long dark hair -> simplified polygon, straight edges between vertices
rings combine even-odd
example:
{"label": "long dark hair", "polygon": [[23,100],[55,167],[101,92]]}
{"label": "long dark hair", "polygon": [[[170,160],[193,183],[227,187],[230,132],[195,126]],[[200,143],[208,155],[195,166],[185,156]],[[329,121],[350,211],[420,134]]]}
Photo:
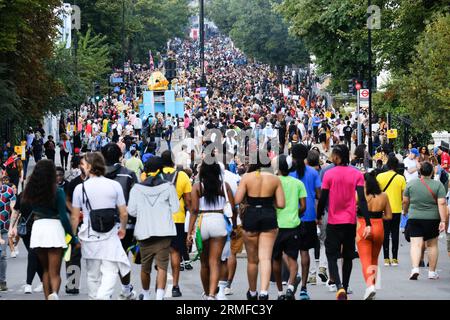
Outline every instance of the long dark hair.
{"label": "long dark hair", "polygon": [[301,144],[297,144],[292,147],[292,157],[294,158],[295,162],[295,166],[297,174],[298,179],[302,179],[304,176],[306,168],[305,161],[307,157],[308,153],[308,149],[305,145]]}
{"label": "long dark hair", "polygon": [[55,205],[57,185],[56,184],[56,169],[54,163],[50,160],[40,160],[36,165],[27,183],[22,196],[22,201],[31,205],[54,207]]}
{"label": "long dark hair", "polygon": [[377,172],[373,171],[369,173],[365,173],[364,178],[365,178],[366,194],[367,195],[378,195],[382,193],[382,191],[378,182],[376,178],[376,173]]}
{"label": "long dark hair", "polygon": [[212,164],[208,164],[203,160],[200,170],[199,175],[199,180],[201,184],[202,195],[205,199],[206,203],[210,204],[214,204],[218,202],[218,197],[223,195],[222,189],[221,170],[220,166],[216,161]]}

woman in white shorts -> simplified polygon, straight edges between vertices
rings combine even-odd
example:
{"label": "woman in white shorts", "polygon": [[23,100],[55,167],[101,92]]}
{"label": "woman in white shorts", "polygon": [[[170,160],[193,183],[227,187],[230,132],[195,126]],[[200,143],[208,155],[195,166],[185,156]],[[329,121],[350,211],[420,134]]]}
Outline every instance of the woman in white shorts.
{"label": "woman in white shorts", "polygon": [[228,219],[224,215],[224,208],[227,202],[224,190],[226,188],[228,200],[232,208],[234,207],[234,200],[230,186],[222,181],[221,176],[221,169],[218,163],[209,164],[203,162],[200,169],[199,176],[199,182],[194,185],[192,191],[192,208],[189,224],[189,229],[187,242],[188,246],[192,245],[195,225],[200,229],[201,237],[203,245],[203,250],[200,256],[201,264],[201,278],[204,290],[208,300],[216,300],[216,290],[218,286],[220,273],[221,257],[226,240],[232,228]]}

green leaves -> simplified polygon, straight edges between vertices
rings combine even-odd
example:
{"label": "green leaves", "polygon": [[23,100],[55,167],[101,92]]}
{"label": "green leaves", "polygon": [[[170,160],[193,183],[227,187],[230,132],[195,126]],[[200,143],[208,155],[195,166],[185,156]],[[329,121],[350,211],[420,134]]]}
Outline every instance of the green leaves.
{"label": "green leaves", "polygon": [[259,61],[274,66],[283,66],[291,64],[305,65],[309,60],[309,55],[304,46],[303,42],[299,38],[289,35],[288,28],[282,17],[275,9],[280,1],[254,0],[212,0],[210,5],[207,8],[208,15],[216,24],[222,32],[229,34],[236,46],[242,50],[246,55]]}
{"label": "green leaves", "polygon": [[423,130],[440,130],[448,128],[450,121],[450,50],[450,14],[444,15],[437,15],[434,21],[427,26],[424,34],[420,37],[420,41],[416,48],[417,54],[413,57],[413,61],[409,68],[409,74],[401,77],[402,87],[400,93],[400,100],[405,107],[407,112],[416,120],[416,125]]}

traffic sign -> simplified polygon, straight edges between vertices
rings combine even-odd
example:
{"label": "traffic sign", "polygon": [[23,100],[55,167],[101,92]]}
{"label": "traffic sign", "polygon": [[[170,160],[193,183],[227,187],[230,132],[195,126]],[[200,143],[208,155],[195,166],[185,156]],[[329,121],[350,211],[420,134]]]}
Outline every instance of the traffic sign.
{"label": "traffic sign", "polygon": [[360,92],[360,97],[361,99],[368,98],[369,96],[369,89],[362,89]]}
{"label": "traffic sign", "polygon": [[360,90],[361,88],[361,84],[357,83],[355,85],[356,90]]}
{"label": "traffic sign", "polygon": [[391,130],[387,130],[387,138],[390,139],[396,139],[398,136],[397,129],[389,129]]}

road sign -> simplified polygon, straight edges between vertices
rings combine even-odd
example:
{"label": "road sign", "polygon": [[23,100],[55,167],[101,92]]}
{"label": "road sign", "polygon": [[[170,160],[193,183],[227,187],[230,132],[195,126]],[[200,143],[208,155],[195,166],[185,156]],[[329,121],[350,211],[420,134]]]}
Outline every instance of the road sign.
{"label": "road sign", "polygon": [[396,139],[398,135],[397,130],[398,129],[391,129],[387,131],[387,138],[390,139]]}
{"label": "road sign", "polygon": [[355,85],[356,90],[360,90],[361,88],[361,84],[357,83]]}
{"label": "road sign", "polygon": [[362,89],[360,92],[360,98],[362,99],[366,98],[367,100],[369,96],[369,89]]}
{"label": "road sign", "polygon": [[367,108],[369,105],[369,89],[361,89],[359,92],[360,103],[360,107],[363,108]]}

